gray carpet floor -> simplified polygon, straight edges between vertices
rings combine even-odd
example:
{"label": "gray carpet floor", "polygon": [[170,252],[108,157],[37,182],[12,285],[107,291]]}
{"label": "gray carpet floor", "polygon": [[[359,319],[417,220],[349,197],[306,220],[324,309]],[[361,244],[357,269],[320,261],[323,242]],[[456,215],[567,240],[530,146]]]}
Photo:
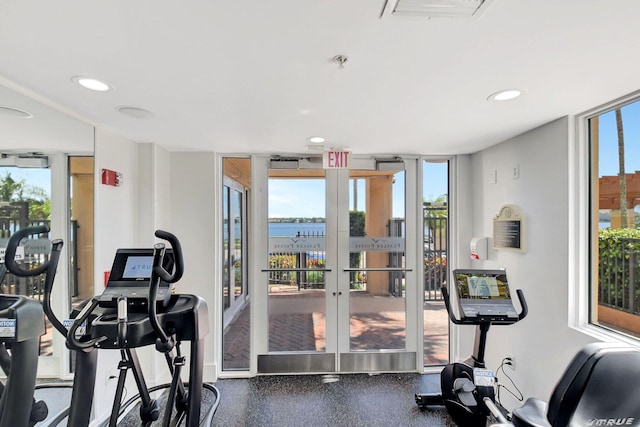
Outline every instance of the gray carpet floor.
{"label": "gray carpet floor", "polygon": [[[275,426],[280,427],[297,426],[308,427],[339,426],[454,427],[444,408],[422,409],[416,405],[414,395],[418,392],[438,392],[440,388],[439,375],[406,374],[370,374],[327,375],[263,376],[247,379],[220,379],[214,384],[219,393],[219,400],[211,425],[224,427]],[[68,405],[71,389],[45,389],[36,393],[40,399],[44,399],[49,406],[51,417]],[[139,421],[123,420],[126,426],[142,425]],[[212,403],[203,401],[203,408]]]}
{"label": "gray carpet floor", "polygon": [[416,426],[449,427],[453,425],[444,409],[427,410],[419,408],[415,402],[414,393],[419,392],[439,391],[439,375],[397,374],[384,374],[376,375],[356,374],[333,376],[312,375],[306,376],[264,376],[248,379],[222,379],[215,384],[220,392],[220,402],[213,420],[214,426],[356,426]]}

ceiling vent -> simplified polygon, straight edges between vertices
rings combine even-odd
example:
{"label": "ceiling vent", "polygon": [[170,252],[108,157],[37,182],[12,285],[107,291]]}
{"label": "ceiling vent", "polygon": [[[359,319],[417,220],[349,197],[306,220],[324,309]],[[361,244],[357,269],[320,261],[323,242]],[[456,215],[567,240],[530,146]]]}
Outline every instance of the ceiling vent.
{"label": "ceiling vent", "polygon": [[384,7],[380,17],[381,18],[392,15],[397,16],[428,18],[471,18],[478,17],[488,6],[492,0],[385,0]]}

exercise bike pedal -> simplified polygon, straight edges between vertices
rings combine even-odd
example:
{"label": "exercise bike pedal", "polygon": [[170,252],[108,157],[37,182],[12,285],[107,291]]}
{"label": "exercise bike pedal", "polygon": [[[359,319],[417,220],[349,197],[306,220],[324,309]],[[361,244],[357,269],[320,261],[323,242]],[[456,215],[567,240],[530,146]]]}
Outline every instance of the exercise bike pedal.
{"label": "exercise bike pedal", "polygon": [[418,405],[422,407],[431,406],[441,406],[444,404],[442,396],[440,393],[415,393],[415,400]]}

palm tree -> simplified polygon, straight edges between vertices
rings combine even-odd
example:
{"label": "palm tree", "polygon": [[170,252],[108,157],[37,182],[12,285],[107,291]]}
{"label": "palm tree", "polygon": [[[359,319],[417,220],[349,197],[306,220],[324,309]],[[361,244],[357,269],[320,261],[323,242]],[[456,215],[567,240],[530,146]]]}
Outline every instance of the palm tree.
{"label": "palm tree", "polygon": [[619,173],[620,204],[621,228],[628,228],[627,209],[627,202],[626,179],[625,167],[624,148],[624,141],[623,122],[621,109],[619,108],[615,110],[617,130],[618,142]]}

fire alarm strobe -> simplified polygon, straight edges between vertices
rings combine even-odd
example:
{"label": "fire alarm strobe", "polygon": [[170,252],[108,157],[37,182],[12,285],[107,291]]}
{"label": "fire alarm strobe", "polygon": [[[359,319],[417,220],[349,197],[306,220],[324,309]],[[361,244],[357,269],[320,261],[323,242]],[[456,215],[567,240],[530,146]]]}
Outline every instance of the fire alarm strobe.
{"label": "fire alarm strobe", "polygon": [[119,187],[122,183],[122,174],[118,172],[111,170],[106,169],[102,169],[101,175],[102,177],[102,184],[114,186]]}

